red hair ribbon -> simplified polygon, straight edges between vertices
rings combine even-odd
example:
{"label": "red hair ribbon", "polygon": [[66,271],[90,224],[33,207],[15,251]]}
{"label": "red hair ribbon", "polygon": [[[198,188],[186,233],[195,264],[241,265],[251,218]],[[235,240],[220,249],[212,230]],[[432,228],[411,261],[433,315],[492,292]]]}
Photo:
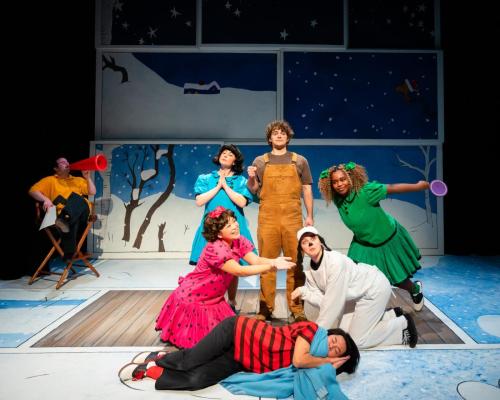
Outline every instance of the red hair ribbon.
{"label": "red hair ribbon", "polygon": [[217,206],[214,210],[208,213],[208,216],[211,218],[217,218],[226,210],[225,208],[221,206]]}

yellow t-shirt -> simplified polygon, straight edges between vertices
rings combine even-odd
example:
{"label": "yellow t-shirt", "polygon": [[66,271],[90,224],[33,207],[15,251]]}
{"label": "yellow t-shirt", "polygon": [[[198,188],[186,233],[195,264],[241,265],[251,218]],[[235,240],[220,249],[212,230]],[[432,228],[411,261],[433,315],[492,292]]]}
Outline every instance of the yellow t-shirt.
{"label": "yellow t-shirt", "polygon": [[[72,192],[82,196],[88,196],[88,185],[86,179],[79,177],[75,177],[71,175],[67,178],[61,178],[56,175],[43,178],[32,186],[29,191],[39,191],[41,192],[52,201],[54,201],[56,197],[60,195],[66,199],[69,197]],[[64,204],[57,204],[57,210],[59,211],[64,208]]]}

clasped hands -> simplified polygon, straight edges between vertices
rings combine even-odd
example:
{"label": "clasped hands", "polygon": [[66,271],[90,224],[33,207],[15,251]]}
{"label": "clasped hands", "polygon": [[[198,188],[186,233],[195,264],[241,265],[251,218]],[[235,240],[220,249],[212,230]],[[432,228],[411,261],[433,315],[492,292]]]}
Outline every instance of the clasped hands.
{"label": "clasped hands", "polygon": [[218,186],[222,188],[226,189],[227,187],[226,177],[231,176],[231,170],[220,170],[219,173],[219,177]]}

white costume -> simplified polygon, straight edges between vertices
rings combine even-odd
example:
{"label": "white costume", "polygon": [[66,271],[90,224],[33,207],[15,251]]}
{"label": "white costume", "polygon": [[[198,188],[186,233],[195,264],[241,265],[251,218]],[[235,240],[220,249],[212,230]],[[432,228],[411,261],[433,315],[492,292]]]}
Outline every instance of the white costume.
{"label": "white costume", "polygon": [[[323,328],[328,329],[339,326],[350,334],[359,348],[368,348],[379,345],[385,345],[402,344],[403,331],[408,325],[405,316],[396,317],[393,310],[385,311],[391,295],[391,286],[384,274],[374,266],[361,263],[357,264],[348,257],[336,251],[328,251],[324,249],[322,258],[316,270],[311,267],[305,271],[306,279],[306,284],[299,289],[301,296],[305,303],[304,307],[307,318],[314,321]],[[354,312],[349,314],[344,313],[345,306],[347,301],[353,301],[355,305]]]}

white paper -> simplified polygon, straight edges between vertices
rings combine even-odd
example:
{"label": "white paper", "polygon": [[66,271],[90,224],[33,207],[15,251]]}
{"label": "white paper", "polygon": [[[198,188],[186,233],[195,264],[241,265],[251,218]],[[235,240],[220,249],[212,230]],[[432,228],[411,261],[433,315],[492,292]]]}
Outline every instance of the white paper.
{"label": "white paper", "polygon": [[56,206],[53,206],[48,209],[40,226],[39,230],[43,229],[50,226],[54,225],[56,220]]}

